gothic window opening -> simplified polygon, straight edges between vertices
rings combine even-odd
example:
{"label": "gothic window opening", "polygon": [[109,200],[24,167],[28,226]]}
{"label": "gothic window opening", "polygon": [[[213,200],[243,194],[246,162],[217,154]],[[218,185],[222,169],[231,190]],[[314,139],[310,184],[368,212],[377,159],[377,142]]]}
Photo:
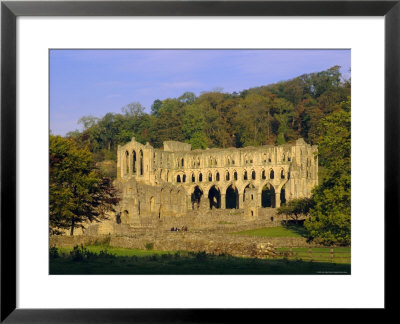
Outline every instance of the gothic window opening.
{"label": "gothic window opening", "polygon": [[231,185],[227,188],[226,193],[226,209],[238,209],[239,207],[239,197],[237,188]]}
{"label": "gothic window opening", "polygon": [[136,174],[136,152],[134,149],[132,153],[133,157],[133,161],[132,165],[133,173]]}
{"label": "gothic window opening", "polygon": [[272,169],[270,172],[270,179],[274,179],[274,172]]}
{"label": "gothic window opening", "polygon": [[143,175],[143,152],[144,151],[140,150],[140,175]]}
{"label": "gothic window opening", "polygon": [[209,191],[209,192],[208,196],[210,205],[210,209],[217,208],[218,210],[221,206],[220,205],[221,201],[221,197],[219,189],[218,189],[214,186],[212,186]]}
{"label": "gothic window opening", "polygon": [[198,209],[200,204],[201,199],[203,195],[203,192],[197,185],[194,189],[193,193],[191,195],[191,199],[192,207],[193,211],[194,209]]}

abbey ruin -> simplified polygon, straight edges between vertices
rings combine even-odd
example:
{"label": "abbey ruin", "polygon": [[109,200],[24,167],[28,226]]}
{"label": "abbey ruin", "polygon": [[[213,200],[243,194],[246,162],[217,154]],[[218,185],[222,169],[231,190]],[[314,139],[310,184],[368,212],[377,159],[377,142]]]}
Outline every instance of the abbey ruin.
{"label": "abbey ruin", "polygon": [[121,194],[121,201],[115,214],[111,216],[108,225],[98,232],[121,232],[121,228],[129,229],[137,227],[183,225],[197,226],[217,224],[222,222],[247,221],[276,217],[276,208],[286,201],[297,198],[310,196],[312,188],[318,184],[318,170],[317,147],[309,145],[301,138],[294,143],[277,146],[268,145],[256,147],[191,150],[190,144],[173,141],[166,141],[161,149],[153,148],[148,142],[145,146],[132,138],[131,142],[117,148],[117,177],[115,184]]}

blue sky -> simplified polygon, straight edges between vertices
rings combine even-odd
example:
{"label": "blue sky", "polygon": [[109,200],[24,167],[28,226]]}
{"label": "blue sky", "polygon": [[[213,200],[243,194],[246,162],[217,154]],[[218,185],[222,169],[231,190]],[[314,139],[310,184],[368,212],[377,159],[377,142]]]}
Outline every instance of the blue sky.
{"label": "blue sky", "polygon": [[219,88],[226,92],[239,92],[246,89],[290,79],[305,73],[310,73],[325,70],[335,65],[340,65],[342,73],[347,79],[350,75],[350,50],[50,50],[50,128],[53,134],[62,135],[81,127],[77,122],[80,117],[90,115],[102,118],[107,112],[121,112],[121,107],[132,102],[139,102],[146,107],[146,112],[150,112],[150,108],[154,100],[178,97],[188,90],[198,95],[202,92]]}

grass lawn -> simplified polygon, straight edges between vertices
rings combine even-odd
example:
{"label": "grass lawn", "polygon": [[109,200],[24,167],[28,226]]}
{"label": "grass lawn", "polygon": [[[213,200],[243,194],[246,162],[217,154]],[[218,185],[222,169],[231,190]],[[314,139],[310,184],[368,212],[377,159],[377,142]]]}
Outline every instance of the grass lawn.
{"label": "grass lawn", "polygon": [[266,237],[305,237],[306,232],[303,226],[290,225],[292,226],[287,226],[269,227],[254,229],[231,233],[237,235],[253,236]]}
{"label": "grass lawn", "polygon": [[[59,249],[59,257],[50,257],[50,274],[350,274],[350,264],[341,264],[282,259],[263,259],[243,258],[226,255],[212,255],[201,252],[197,253],[191,252],[174,252],[127,249],[99,246],[87,246],[86,250],[92,252],[82,259],[74,261],[70,253],[72,249],[65,248]],[[99,253],[107,248],[107,253]]]}
{"label": "grass lawn", "polygon": [[[306,261],[310,259],[310,253],[309,248],[292,248],[291,252],[288,248],[277,248],[277,252],[282,252],[289,259],[301,259]],[[333,252],[333,263],[350,263],[351,253],[351,247],[336,247],[332,248]],[[311,250],[312,252],[312,259],[316,261],[325,262],[330,262],[331,259],[330,248],[313,247]]]}

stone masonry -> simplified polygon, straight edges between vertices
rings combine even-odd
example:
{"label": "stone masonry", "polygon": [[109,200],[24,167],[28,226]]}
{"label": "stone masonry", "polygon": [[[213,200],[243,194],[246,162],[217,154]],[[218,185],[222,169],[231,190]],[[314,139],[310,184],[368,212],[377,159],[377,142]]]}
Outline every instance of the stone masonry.
{"label": "stone masonry", "polygon": [[110,215],[110,220],[87,229],[87,234],[125,234],[136,228],[169,228],[169,226],[190,226],[190,228],[212,228],[220,224],[242,224],[250,221],[271,220],[271,224],[277,221],[276,209],[284,202],[296,198],[310,196],[312,188],[318,184],[318,168],[317,147],[309,145],[301,138],[294,143],[277,146],[268,145],[256,147],[191,150],[190,144],[173,141],[165,141],[162,149],[155,149],[148,142],[145,146],[132,138],[131,142],[117,148],[117,177],[115,184],[122,198],[116,212]]}

